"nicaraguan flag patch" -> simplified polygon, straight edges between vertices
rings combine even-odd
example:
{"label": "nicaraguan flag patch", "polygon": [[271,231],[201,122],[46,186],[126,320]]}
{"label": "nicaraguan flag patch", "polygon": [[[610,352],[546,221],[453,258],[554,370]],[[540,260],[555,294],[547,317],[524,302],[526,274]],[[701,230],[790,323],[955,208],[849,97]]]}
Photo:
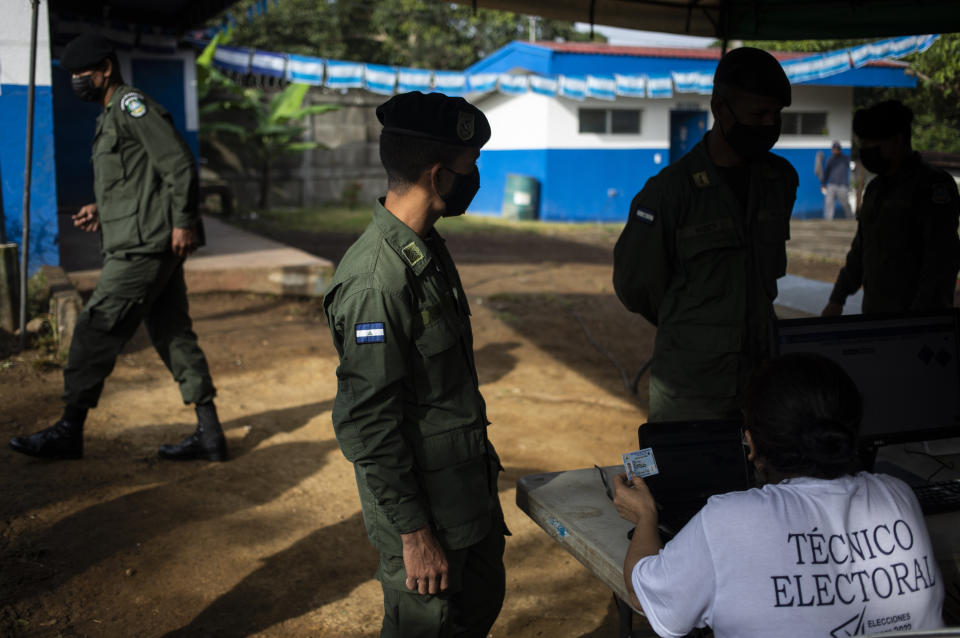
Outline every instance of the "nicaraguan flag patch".
{"label": "nicaraguan flag patch", "polygon": [[642,221],[648,224],[652,224],[655,219],[655,213],[648,209],[642,208],[638,208],[635,213],[638,218]]}
{"label": "nicaraguan flag patch", "polygon": [[385,330],[383,322],[372,322],[368,323],[359,323],[355,325],[356,337],[356,344],[382,343],[385,342]]}

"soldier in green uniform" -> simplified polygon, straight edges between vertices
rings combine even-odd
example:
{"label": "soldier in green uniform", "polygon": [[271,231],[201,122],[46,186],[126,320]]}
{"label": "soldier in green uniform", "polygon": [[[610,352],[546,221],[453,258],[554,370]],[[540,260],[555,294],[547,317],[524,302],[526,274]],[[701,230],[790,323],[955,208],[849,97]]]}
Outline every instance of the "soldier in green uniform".
{"label": "soldier in green uniform", "polygon": [[388,193],[376,204],[371,223],[341,260],[323,303],[339,358],[338,390],[332,416],[339,447],[354,467],[367,534],[381,556],[378,572],[384,595],[383,637],[486,636],[502,606],[505,588],[503,559],[505,527],[497,490],[500,461],[487,436],[487,419],[475,367],[469,305],[454,263],[434,225],[442,217],[463,214],[479,188],[479,173],[475,162],[491,131],[483,113],[463,99],[415,92],[395,96],[376,109],[381,124],[380,155],[388,176]]}
{"label": "soldier in green uniform", "polygon": [[898,101],[886,101],[856,112],[853,126],[860,143],[860,160],[864,167],[878,176],[867,185],[858,219],[857,231],[847,255],[845,265],[840,271],[823,316],[839,316],[847,297],[863,287],[862,313],[879,313],[945,309],[953,306],[960,256],[960,240],[957,233],[960,208],[957,185],[949,174],[924,162],[911,146],[912,111]]}
{"label": "soldier in green uniform", "polygon": [[739,414],[739,396],[754,366],[769,355],[770,328],[774,317],[772,302],[777,295],[777,279],[785,274],[785,245],[798,182],[797,173],[786,160],[769,152],[780,135],[780,111],[791,103],[791,86],[779,63],[765,51],[746,47],[728,52],[717,64],[711,106],[715,124],[689,153],[648,180],[631,205],[628,221],[614,249],[614,284],[617,295],[627,309],[639,313],[657,327],[651,371],[649,421],[731,417]]}
{"label": "soldier in green uniform", "polygon": [[33,435],[13,438],[9,443],[14,450],[33,456],[53,458],[81,458],[83,454],[83,426],[89,409],[96,407],[105,381],[113,369],[117,357],[142,320],[158,353],[179,384],[183,402],[196,404],[197,430],[179,444],[161,446],[159,453],[162,458],[226,460],[226,445],[213,401],[215,391],[205,357],[192,330],[183,272],[183,260],[202,242],[203,234],[197,207],[197,173],[191,152],[162,107],[141,92],[122,83],[116,56],[109,40],[85,33],[67,44],[61,57],[61,65],[72,73],[73,91],[82,99],[101,103],[104,109],[98,118],[92,156],[96,203],[85,206],[73,217],[74,225],[91,232],[100,230],[104,263],[96,289],[79,316],[64,373],[64,414],[56,424]]}

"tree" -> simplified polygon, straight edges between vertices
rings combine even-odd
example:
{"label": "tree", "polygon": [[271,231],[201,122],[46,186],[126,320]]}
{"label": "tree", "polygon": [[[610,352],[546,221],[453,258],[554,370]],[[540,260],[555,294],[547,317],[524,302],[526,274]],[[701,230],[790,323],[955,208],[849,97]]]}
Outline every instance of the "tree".
{"label": "tree", "polygon": [[[910,65],[907,72],[917,77],[919,83],[915,89],[895,88],[856,88],[854,92],[855,106],[859,108],[884,100],[898,99],[911,108],[915,115],[912,133],[913,148],[923,150],[960,153],[960,34],[942,34],[926,52],[909,55],[904,60]],[[806,40],[802,41],[759,41],[746,44],[769,50],[780,50],[821,52],[862,44],[868,40]]]}
{"label": "tree", "polygon": [[198,96],[201,104],[199,112],[201,120],[200,135],[204,137],[231,136],[253,154],[259,173],[259,209],[267,209],[269,204],[271,166],[285,154],[305,151],[321,147],[320,143],[301,140],[306,127],[298,123],[305,117],[338,109],[338,105],[328,104],[302,105],[309,88],[306,84],[291,83],[268,99],[262,90],[255,88],[243,88],[218,71],[212,64],[213,53],[220,40],[217,36],[197,59],[198,75]]}
{"label": "tree", "polygon": [[[576,32],[572,23],[483,9],[474,12],[471,8],[432,0],[281,0],[251,22],[242,17],[233,31],[231,43],[240,46],[329,58],[382,64],[446,70],[461,70],[512,41],[529,39],[531,27],[537,40],[589,41],[589,34]],[[243,16],[252,0],[246,0],[237,5],[236,13]]]}

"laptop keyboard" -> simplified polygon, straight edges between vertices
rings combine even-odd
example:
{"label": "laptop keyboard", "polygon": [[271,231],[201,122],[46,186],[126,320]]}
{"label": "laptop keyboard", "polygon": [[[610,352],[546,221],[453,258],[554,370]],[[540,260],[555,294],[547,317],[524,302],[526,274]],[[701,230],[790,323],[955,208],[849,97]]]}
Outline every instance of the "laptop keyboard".
{"label": "laptop keyboard", "polygon": [[944,481],[935,483],[929,483],[912,487],[924,514],[933,514],[960,510],[960,481]]}

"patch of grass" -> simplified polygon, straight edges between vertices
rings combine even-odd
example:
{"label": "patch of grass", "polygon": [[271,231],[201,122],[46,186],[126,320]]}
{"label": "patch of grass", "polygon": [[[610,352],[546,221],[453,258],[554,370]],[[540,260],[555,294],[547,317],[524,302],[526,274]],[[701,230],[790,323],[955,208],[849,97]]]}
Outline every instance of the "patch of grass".
{"label": "patch of grass", "polygon": [[[315,208],[288,210],[274,210],[258,212],[250,216],[235,218],[239,224],[252,230],[269,230],[343,233],[360,234],[372,218],[372,207],[351,208],[344,206],[324,206]],[[615,240],[622,228],[622,223],[570,223],[506,220],[501,218],[467,214],[463,216],[441,219],[436,227],[445,235],[504,233],[529,233],[578,239],[609,241]]]}

